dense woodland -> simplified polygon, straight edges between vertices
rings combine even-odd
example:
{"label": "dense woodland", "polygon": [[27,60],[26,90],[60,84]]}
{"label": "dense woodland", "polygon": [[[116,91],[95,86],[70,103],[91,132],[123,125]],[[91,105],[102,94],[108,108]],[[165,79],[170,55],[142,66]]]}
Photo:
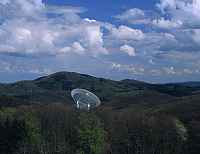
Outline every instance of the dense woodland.
{"label": "dense woodland", "polygon": [[28,106],[30,107],[23,106],[16,108],[2,108],[0,114],[1,118],[0,127],[0,144],[0,151],[4,154],[18,153],[20,154],[24,153],[31,154],[50,154],[54,153],[65,154],[102,154],[106,153],[110,154],[128,154],[132,153],[139,154],[177,154],[186,153],[189,147],[188,133],[183,123],[175,117],[166,114],[154,115],[146,115],[145,113],[133,111],[127,112],[119,111],[113,112],[103,111],[79,112],[81,111],[72,110],[61,104],[53,104],[55,105],[37,106]]}
{"label": "dense woodland", "polygon": [[[200,148],[200,102],[199,87],[197,83],[179,84],[155,85],[130,80],[118,81],[113,81],[84,75],[67,73],[61,73],[37,79],[33,81],[26,81],[10,84],[4,84],[0,85],[0,153],[3,154],[199,154]],[[102,101],[101,106],[89,112],[77,110],[73,105],[72,99],[70,97],[70,90],[77,87],[85,88],[94,92],[99,96]]]}

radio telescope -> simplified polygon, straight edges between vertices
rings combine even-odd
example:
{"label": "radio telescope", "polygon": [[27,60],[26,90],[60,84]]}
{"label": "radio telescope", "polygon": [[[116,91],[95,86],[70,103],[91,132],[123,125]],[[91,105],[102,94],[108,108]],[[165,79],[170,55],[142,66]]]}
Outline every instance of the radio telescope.
{"label": "radio telescope", "polygon": [[98,107],[101,103],[100,99],[94,94],[91,92],[87,90],[83,89],[75,89],[71,91],[71,95],[75,103],[77,108],[80,109],[86,110],[90,110],[90,109]]}

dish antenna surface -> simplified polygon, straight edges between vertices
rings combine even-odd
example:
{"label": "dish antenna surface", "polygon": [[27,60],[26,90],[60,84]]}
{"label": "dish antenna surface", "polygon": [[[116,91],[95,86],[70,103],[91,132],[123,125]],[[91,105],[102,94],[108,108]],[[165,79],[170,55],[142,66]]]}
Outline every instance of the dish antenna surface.
{"label": "dish antenna surface", "polygon": [[90,109],[98,107],[101,103],[100,99],[94,94],[91,92],[87,90],[83,89],[75,89],[71,91],[71,95],[75,103],[77,108],[79,109],[83,109],[90,110]]}

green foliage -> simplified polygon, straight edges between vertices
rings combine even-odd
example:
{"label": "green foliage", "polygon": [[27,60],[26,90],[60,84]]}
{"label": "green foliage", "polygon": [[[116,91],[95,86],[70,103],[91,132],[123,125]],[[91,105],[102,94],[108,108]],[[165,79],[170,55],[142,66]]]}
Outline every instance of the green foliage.
{"label": "green foliage", "polygon": [[40,131],[39,122],[37,118],[31,113],[26,113],[23,119],[24,123],[25,135],[26,136],[24,142],[34,146],[40,143],[41,141]]}
{"label": "green foliage", "polygon": [[177,133],[181,136],[180,137],[183,141],[187,141],[188,134],[187,133],[187,129],[184,124],[185,123],[183,123],[178,119],[174,119],[174,121]]}
{"label": "green foliage", "polygon": [[15,112],[16,114],[16,109],[14,108],[4,108],[6,107],[0,109],[0,122],[3,122],[8,119],[13,119],[14,117]]}
{"label": "green foliage", "polygon": [[19,112],[17,109],[13,108],[2,108],[0,111],[0,134],[1,138],[0,139],[0,150],[3,154],[3,152],[7,153],[12,153],[21,151],[22,152],[31,151],[35,151],[34,150],[40,142],[40,132],[38,124],[38,120],[30,113],[25,113],[21,111]]}
{"label": "green foliage", "polygon": [[[11,84],[0,84],[0,153],[3,154],[95,154],[137,154],[199,154],[200,148],[200,96],[199,92],[200,88],[199,83],[168,84],[160,85],[156,85],[132,80],[114,81],[76,73],[59,72],[55,74],[37,79],[33,81],[23,81]],[[75,110],[72,106],[72,100],[69,92],[74,88],[84,88],[90,90],[99,96],[102,101],[102,105],[92,112],[83,112]]]}
{"label": "green foliage", "polygon": [[78,132],[79,144],[78,154],[100,154],[104,153],[105,143],[105,132],[101,123],[99,119],[92,113],[80,113],[79,120]]}
{"label": "green foliage", "polygon": [[[84,88],[96,93],[100,97],[102,101],[106,102],[110,102],[112,99],[117,101],[117,97],[122,96],[130,97],[135,95],[142,96],[147,93],[154,93],[154,97],[160,97],[163,93],[163,99],[167,95],[175,96],[179,96],[190,95],[200,90],[199,84],[195,84],[193,83],[189,84],[183,83],[185,84],[170,84],[162,85],[150,84],[138,81],[132,80],[113,81],[108,79],[98,78],[91,76],[82,74],[67,72],[60,72],[48,76],[42,77],[32,81],[22,81],[11,84],[0,84],[0,106],[17,106],[22,104],[33,103],[40,103],[45,104],[43,103],[67,102],[72,103],[70,92],[73,88]],[[154,100],[149,100],[152,102]]]}

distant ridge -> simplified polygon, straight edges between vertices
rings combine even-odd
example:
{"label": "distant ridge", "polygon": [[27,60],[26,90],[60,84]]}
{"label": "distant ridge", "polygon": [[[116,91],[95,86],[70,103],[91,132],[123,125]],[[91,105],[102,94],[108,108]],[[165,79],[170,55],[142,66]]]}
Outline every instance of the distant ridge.
{"label": "distant ridge", "polygon": [[113,100],[119,100],[123,99],[127,100],[126,102],[133,100],[138,100],[137,103],[143,102],[144,100],[151,101],[150,103],[158,99],[162,100],[163,103],[171,99],[178,97],[197,95],[200,93],[200,82],[187,82],[183,83],[161,84],[152,84],[140,81],[128,79],[119,81],[110,80],[110,79],[99,78],[85,74],[82,74],[74,72],[59,72],[46,76],[41,77],[34,80],[20,81],[14,83],[8,84],[0,84],[0,104],[6,104],[6,103],[10,105],[24,103],[26,104],[31,103],[37,103],[41,104],[48,103],[62,102],[60,103],[72,102],[70,94],[70,91],[75,88],[83,88],[91,91],[98,95],[104,103],[113,102]]}

